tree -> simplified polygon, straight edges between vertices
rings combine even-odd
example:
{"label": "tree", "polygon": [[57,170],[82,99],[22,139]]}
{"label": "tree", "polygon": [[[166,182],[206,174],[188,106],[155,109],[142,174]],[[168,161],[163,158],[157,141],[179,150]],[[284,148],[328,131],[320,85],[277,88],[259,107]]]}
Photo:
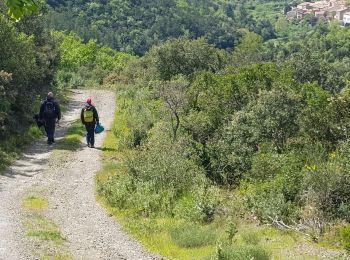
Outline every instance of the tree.
{"label": "tree", "polygon": [[234,66],[248,65],[249,64],[255,63],[261,60],[261,55],[260,50],[262,46],[263,38],[259,35],[253,32],[247,32],[244,33],[243,37],[241,38],[240,42],[234,50],[233,57],[233,62]]}
{"label": "tree", "polygon": [[172,39],[167,41],[159,46],[153,48],[145,55],[145,60],[149,68],[153,69],[157,77],[162,80],[169,80],[173,77],[179,74],[186,75],[186,76],[198,71],[209,71],[216,72],[223,68],[226,64],[225,52],[218,49],[207,43],[205,39],[201,38],[196,40]]}
{"label": "tree", "polygon": [[6,5],[8,8],[8,13],[13,20],[19,21],[25,14],[29,14],[34,12],[38,10],[38,3],[34,0],[4,0]]}
{"label": "tree", "polygon": [[164,82],[159,85],[157,89],[159,97],[163,99],[165,103],[171,114],[171,124],[172,128],[173,142],[177,142],[177,132],[179,128],[180,124],[180,115],[183,111],[184,108],[187,102],[186,90],[189,84],[189,82],[182,76],[173,79],[169,81]]}

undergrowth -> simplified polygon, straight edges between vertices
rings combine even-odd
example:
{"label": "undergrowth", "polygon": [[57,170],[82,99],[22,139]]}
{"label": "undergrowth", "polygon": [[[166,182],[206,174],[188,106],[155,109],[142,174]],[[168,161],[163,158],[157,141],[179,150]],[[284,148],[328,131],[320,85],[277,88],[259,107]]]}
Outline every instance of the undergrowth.
{"label": "undergrowth", "polygon": [[[172,207],[162,207],[163,200],[159,200],[157,205],[149,204],[152,208],[141,208],[139,202],[143,201],[145,206],[156,198],[152,198],[152,186],[143,186],[143,197],[138,198],[138,190],[146,183],[144,178],[141,183],[138,169],[143,169],[147,177],[147,169],[143,168],[142,163],[146,164],[149,159],[146,157],[130,168],[129,157],[136,158],[143,151],[128,146],[129,142],[125,142],[125,135],[129,141],[130,131],[127,124],[127,113],[121,104],[115,115],[114,125],[104,141],[103,149],[104,167],[96,176],[96,185],[99,201],[122,223],[126,230],[139,240],[150,250],[171,259],[307,259],[321,259],[322,252],[318,252],[317,246],[311,243],[306,237],[299,233],[282,231],[264,225],[258,226],[256,222],[249,219],[239,198],[235,198],[234,192],[223,189],[216,193],[219,202],[210,201],[202,195],[203,204],[197,203],[194,197],[182,193],[181,199],[173,201]],[[207,212],[206,217],[215,214],[213,218],[203,218],[202,214],[197,214],[194,208],[201,208],[201,212]],[[129,170],[134,168],[136,169],[131,178]],[[158,157],[152,150],[146,151],[153,156]],[[302,245],[310,250],[298,250]],[[122,194],[128,193],[127,198]],[[114,187],[112,183],[119,183]],[[158,179],[162,176],[157,173]]]}
{"label": "undergrowth", "polygon": [[29,129],[20,134],[12,135],[5,139],[0,141],[0,171],[3,170],[11,164],[15,160],[19,158],[19,157],[26,147],[34,141],[42,137],[42,132],[35,126],[31,126]]}

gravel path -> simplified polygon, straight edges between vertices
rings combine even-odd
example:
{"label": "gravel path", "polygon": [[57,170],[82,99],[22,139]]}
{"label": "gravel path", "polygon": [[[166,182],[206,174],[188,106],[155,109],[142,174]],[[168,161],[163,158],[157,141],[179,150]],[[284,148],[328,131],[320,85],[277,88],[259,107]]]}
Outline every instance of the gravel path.
{"label": "gravel path", "polygon": [[[55,147],[47,147],[45,139],[41,140],[25,153],[21,159],[17,161],[5,172],[0,175],[0,259],[35,259],[31,243],[25,238],[21,220],[23,214],[21,205],[24,197],[33,188],[45,189],[48,195],[49,205],[47,213],[54,222],[58,225],[63,236],[67,241],[67,246],[74,259],[160,259],[160,257],[146,252],[139,243],[124,233],[120,225],[96,202],[94,191],[94,176],[101,167],[100,159],[102,142],[106,132],[96,136],[95,144],[96,149],[92,149],[85,146],[73,153],[67,152],[67,156],[52,156],[51,154]],[[108,131],[112,122],[115,109],[115,97],[113,92],[92,90],[94,91],[83,91],[74,93],[72,100],[68,106],[69,108],[56,132],[57,139],[61,138],[74,120],[80,115],[80,110],[86,97],[91,96],[99,112],[100,120]]]}

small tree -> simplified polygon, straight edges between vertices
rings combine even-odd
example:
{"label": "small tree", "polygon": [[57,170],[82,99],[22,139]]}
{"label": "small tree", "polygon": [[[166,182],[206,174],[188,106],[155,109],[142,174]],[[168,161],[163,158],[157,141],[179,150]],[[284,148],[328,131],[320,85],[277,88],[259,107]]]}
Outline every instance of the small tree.
{"label": "small tree", "polygon": [[160,98],[165,102],[167,107],[170,112],[171,116],[171,123],[172,129],[173,141],[176,142],[177,138],[177,132],[179,128],[180,124],[180,115],[183,111],[183,110],[187,103],[187,95],[186,90],[189,85],[189,83],[184,76],[180,76],[169,81],[163,82],[157,87],[157,91]]}

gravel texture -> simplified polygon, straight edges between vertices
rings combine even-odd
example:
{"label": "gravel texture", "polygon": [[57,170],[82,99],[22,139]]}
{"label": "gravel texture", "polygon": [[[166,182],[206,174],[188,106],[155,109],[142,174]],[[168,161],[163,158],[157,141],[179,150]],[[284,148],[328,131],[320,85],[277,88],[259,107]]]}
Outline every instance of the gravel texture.
{"label": "gravel texture", "polygon": [[115,97],[113,92],[98,90],[75,92],[59,127],[56,131],[56,140],[60,139],[75,119],[79,117],[83,102],[88,96],[92,97],[94,103],[99,113],[101,123],[105,126],[106,131],[96,136],[95,149],[89,148],[84,144],[76,152],[67,152],[67,156],[60,156],[51,155],[56,146],[48,147],[44,138],[34,145],[18,160],[7,170],[0,175],[0,259],[36,259],[34,246],[25,235],[22,224],[23,212],[21,204],[26,194],[33,189],[43,189],[48,194],[49,206],[46,214],[58,225],[63,236],[67,241],[67,248],[74,259],[161,259],[161,257],[147,252],[139,243],[128,236],[114,218],[110,217],[108,213],[96,201],[95,195],[94,176],[101,168],[100,156],[102,152],[101,146],[105,135],[113,122],[115,107]]}

